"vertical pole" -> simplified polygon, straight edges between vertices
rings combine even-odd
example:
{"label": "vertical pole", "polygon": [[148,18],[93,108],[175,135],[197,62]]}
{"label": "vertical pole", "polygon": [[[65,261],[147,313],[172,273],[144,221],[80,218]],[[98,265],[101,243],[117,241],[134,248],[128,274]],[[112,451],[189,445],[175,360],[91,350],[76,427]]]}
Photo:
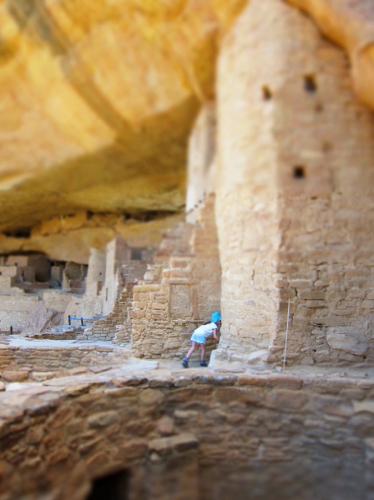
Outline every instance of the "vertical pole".
{"label": "vertical pole", "polygon": [[10,334],[13,334],[13,326],[10,326]]}
{"label": "vertical pole", "polygon": [[72,316],[68,315],[68,323],[70,327],[71,325],[71,317]]}
{"label": "vertical pole", "polygon": [[84,326],[84,322],[82,316],[81,319],[81,326]]}
{"label": "vertical pole", "polygon": [[284,355],[283,360],[283,370],[285,370],[287,361],[287,357],[288,339],[289,324],[290,316],[290,299],[289,297],[288,302],[287,321],[285,337]]}

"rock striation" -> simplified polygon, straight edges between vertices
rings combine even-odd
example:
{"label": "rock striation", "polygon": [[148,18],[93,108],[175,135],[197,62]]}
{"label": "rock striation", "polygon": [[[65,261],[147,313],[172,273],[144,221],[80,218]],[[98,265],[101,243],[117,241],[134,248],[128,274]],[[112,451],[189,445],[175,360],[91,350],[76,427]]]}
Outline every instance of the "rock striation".
{"label": "rock striation", "polygon": [[0,56],[0,230],[31,226],[52,216],[84,210],[99,212],[136,212],[148,210],[178,210],[184,203],[185,155],[189,131],[200,103],[212,97],[214,90],[214,67],[220,39],[246,0],[234,0],[228,3],[214,0],[143,2],[132,0],[128,2],[61,0],[56,2],[11,0],[0,6],[1,51]]}
{"label": "rock striation", "polygon": [[374,5],[371,0],[352,1],[348,0],[288,0],[289,3],[298,7],[310,15],[324,34],[334,42],[347,50],[350,59],[355,90],[364,103],[373,109],[374,105]]}

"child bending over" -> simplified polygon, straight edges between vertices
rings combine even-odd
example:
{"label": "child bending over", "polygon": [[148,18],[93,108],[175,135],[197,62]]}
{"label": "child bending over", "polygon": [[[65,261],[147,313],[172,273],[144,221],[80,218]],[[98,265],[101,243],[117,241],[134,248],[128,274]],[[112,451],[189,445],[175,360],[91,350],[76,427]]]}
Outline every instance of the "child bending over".
{"label": "child bending over", "polygon": [[193,333],[191,339],[192,345],[186,356],[183,360],[182,364],[184,368],[189,368],[189,361],[194,351],[200,348],[201,352],[200,357],[200,366],[206,367],[207,365],[205,360],[206,346],[206,342],[209,337],[213,337],[218,342],[218,335],[220,331],[221,323],[221,316],[220,312],[214,312],[211,316],[211,322],[203,325],[197,328]]}

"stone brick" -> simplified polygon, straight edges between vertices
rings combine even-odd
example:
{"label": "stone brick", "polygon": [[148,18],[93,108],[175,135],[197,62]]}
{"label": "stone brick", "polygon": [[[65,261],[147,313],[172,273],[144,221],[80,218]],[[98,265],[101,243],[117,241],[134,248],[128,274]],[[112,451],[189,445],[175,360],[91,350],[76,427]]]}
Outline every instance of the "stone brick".
{"label": "stone brick", "polygon": [[363,412],[374,413],[374,400],[369,400],[365,401],[358,401],[354,403],[354,412],[357,413]]}
{"label": "stone brick", "polygon": [[175,428],[173,419],[165,415],[158,421],[157,428],[160,434],[168,436],[173,434]]}
{"label": "stone brick", "polygon": [[269,395],[266,400],[266,404],[272,407],[275,407],[281,411],[285,411],[298,410],[302,409],[307,402],[308,398],[305,394],[300,391],[295,390],[279,389],[274,389]]}
{"label": "stone brick", "polygon": [[10,382],[21,382],[27,380],[29,376],[29,372],[25,370],[6,370],[1,373],[1,376],[5,381]]}
{"label": "stone brick", "polygon": [[164,397],[162,392],[158,390],[154,389],[144,389],[146,390],[142,391],[139,397],[140,403],[148,406],[149,405],[157,405],[163,402]]}
{"label": "stone brick", "polygon": [[192,434],[187,434],[187,433],[171,437],[163,438],[152,440],[149,444],[149,449],[159,454],[168,453],[171,449],[184,450],[198,447],[198,441],[196,437]]}

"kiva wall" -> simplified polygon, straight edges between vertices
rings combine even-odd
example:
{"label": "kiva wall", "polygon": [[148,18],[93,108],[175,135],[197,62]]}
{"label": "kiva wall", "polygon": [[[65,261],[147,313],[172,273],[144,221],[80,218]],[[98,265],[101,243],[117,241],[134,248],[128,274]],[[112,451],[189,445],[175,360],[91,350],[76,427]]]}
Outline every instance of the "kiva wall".
{"label": "kiva wall", "polygon": [[372,383],[353,380],[312,380],[278,376],[263,377],[192,374],[170,376],[157,374],[130,375],[119,371],[95,376],[69,378],[47,382],[20,395],[15,390],[0,394],[0,469],[2,474],[0,496],[12,500],[27,496],[86,499],[93,479],[117,472],[129,472],[128,494],[129,499],[223,499],[232,498],[300,499],[328,498],[333,500],[368,499],[373,495],[373,426]]}

